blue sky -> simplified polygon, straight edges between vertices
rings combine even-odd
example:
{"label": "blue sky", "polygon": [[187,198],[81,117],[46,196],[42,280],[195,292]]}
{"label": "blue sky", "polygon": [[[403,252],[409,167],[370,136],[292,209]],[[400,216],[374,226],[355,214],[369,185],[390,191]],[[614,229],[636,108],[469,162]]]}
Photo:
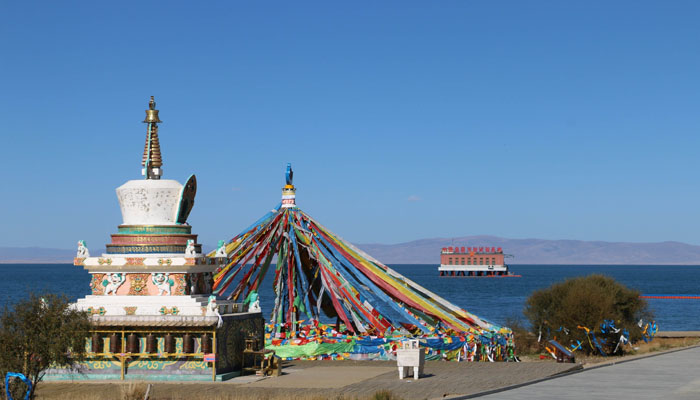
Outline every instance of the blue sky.
{"label": "blue sky", "polygon": [[293,163],[299,206],[338,234],[354,242],[397,243],[421,238],[489,234],[507,237],[649,242],[671,240],[699,244],[700,157],[700,3],[692,1],[474,2],[234,2],[3,2],[0,6],[0,166],[3,172],[0,242],[4,246],[73,247],[78,239],[88,240],[89,247],[102,247],[121,220],[114,189],[128,179],[140,179],[140,160],[145,134],[143,119],[149,96],[155,95],[163,122],[159,131],[164,159],[164,177],[184,182],[191,172],[197,175],[199,186],[195,207],[189,220],[205,245],[232,236],[278,203],[287,161]]}

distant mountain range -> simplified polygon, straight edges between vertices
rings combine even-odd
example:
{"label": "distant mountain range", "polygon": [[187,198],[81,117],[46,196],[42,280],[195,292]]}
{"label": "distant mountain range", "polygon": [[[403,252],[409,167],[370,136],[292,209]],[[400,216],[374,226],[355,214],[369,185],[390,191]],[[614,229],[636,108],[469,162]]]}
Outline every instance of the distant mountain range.
{"label": "distant mountain range", "polygon": [[56,263],[72,263],[76,254],[76,250],[59,249],[51,248],[29,247],[0,247],[0,263],[47,263],[51,264]]}
{"label": "distant mountain range", "polygon": [[[566,240],[520,239],[511,239],[485,235],[450,238],[423,239],[399,244],[356,244],[360,248],[385,264],[438,264],[441,247],[455,246],[486,247],[502,247],[505,253],[514,256],[506,261],[511,264],[641,264],[664,265],[682,264],[687,265],[700,265],[700,246],[676,242],[642,243]],[[71,263],[75,254],[75,250],[28,247],[0,247],[0,263]],[[104,250],[90,251],[94,255],[100,255]],[[205,251],[212,250],[210,246],[204,246]]]}
{"label": "distant mountain range", "polygon": [[504,252],[514,256],[505,260],[510,264],[642,264],[660,265],[673,264],[700,265],[700,247],[678,242],[638,243],[569,240],[513,239],[482,235],[451,238],[443,238],[423,239],[410,242],[389,245],[381,244],[358,244],[357,246],[386,264],[438,264],[440,248],[452,246],[477,246],[502,247]]}

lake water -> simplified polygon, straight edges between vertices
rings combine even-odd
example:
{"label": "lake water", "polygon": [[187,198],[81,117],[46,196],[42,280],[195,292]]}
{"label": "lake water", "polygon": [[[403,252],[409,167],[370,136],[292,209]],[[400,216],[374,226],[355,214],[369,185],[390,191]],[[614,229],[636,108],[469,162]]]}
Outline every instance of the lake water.
{"label": "lake water", "polygon": [[[700,266],[629,266],[515,265],[510,267],[511,271],[522,276],[521,278],[478,278],[438,277],[437,265],[390,265],[395,270],[444,298],[482,318],[501,325],[508,317],[521,316],[525,301],[531,292],[571,277],[584,276],[596,273],[611,276],[620,282],[645,294],[700,294]],[[90,275],[80,267],[62,264],[40,265],[12,264],[0,264],[0,271],[3,278],[0,282],[0,304],[12,303],[24,296],[27,291],[64,293],[72,299],[82,297],[89,293]],[[700,330],[700,300],[648,299],[650,307],[655,314],[660,330]],[[268,312],[274,303],[270,272],[263,283],[260,293],[261,304],[264,312]]]}

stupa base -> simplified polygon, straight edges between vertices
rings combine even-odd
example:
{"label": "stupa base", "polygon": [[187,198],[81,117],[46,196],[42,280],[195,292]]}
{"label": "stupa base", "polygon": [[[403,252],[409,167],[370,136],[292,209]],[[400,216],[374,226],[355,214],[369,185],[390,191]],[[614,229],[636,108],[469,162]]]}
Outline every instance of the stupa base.
{"label": "stupa base", "polygon": [[140,316],[123,316],[119,318],[101,319],[94,327],[86,344],[88,357],[73,370],[58,368],[49,370],[43,379],[49,381],[111,380],[200,381],[219,381],[238,376],[243,367],[243,351],[246,347],[246,340],[252,339],[263,345],[264,323],[261,312],[222,315],[220,328],[218,317],[168,317],[170,323],[164,324],[161,317],[155,318],[149,327],[147,318]]}
{"label": "stupa base", "polygon": [[82,381],[122,380],[126,381],[146,382],[150,381],[173,382],[200,382],[225,381],[237,377],[241,375],[241,371],[234,371],[229,373],[217,374],[212,377],[212,372],[204,370],[203,373],[187,374],[180,374],[167,371],[159,373],[150,373],[140,374],[135,372],[125,375],[123,380],[119,372],[111,374],[107,373],[99,374],[71,372],[50,373],[45,376],[43,380],[56,382],[65,381],[75,382]]}

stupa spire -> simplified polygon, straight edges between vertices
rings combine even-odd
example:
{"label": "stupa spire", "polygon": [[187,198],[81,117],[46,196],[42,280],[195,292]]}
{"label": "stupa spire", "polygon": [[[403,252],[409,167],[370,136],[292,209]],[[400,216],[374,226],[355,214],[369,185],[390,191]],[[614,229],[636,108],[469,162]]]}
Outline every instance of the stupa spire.
{"label": "stupa spire", "polygon": [[141,173],[148,179],[159,179],[162,174],[162,159],[158,136],[158,123],[162,122],[159,118],[158,114],[159,110],[156,109],[156,103],[152,95],[149,102],[149,109],[146,110],[146,117],[143,122],[147,124],[147,134],[142,163],[143,168]]}

